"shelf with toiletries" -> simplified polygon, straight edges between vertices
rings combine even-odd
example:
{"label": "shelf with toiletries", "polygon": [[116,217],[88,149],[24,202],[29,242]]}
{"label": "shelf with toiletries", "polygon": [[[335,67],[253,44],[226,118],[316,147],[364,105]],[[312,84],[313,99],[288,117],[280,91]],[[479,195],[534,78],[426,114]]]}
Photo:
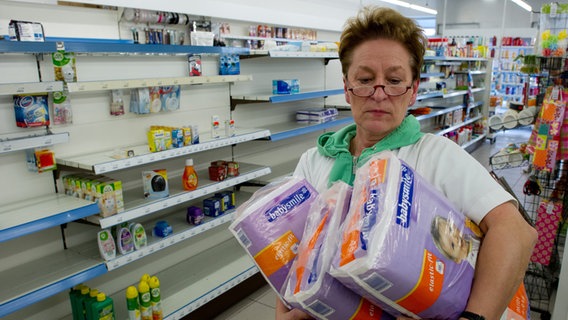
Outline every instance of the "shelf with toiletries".
{"label": "shelf with toiletries", "polygon": [[348,125],[353,122],[353,117],[342,112],[341,111],[339,116],[333,120],[321,123],[308,124],[295,122],[285,122],[267,126],[272,133],[266,140],[278,141],[287,139],[301,135],[316,132],[335,127]]}
{"label": "shelf with toiletries", "polygon": [[56,158],[59,165],[90,171],[96,174],[100,174],[120,170],[126,169],[165,160],[189,155],[194,153],[226,147],[240,143],[269,137],[271,133],[266,129],[254,129],[236,128],[235,135],[231,137],[210,138],[210,134],[203,134],[199,143],[187,146],[156,152],[149,152],[147,144],[126,147],[122,148],[132,151],[133,157],[117,158],[115,149],[104,152],[92,153],[78,155],[60,156]]}
{"label": "shelf with toiletries", "polygon": [[162,210],[186,203],[197,198],[218,192],[219,190],[229,188],[271,173],[270,167],[262,166],[244,163],[239,163],[239,175],[234,177],[229,177],[221,181],[214,181],[207,179],[208,175],[207,168],[196,170],[200,181],[199,186],[196,190],[190,191],[183,190],[180,177],[168,177],[169,196],[157,199],[145,199],[142,186],[128,190],[123,191],[124,203],[124,211],[107,217],[92,216],[85,219],[98,225],[102,228],[107,228],[125,222],[153,214]]}

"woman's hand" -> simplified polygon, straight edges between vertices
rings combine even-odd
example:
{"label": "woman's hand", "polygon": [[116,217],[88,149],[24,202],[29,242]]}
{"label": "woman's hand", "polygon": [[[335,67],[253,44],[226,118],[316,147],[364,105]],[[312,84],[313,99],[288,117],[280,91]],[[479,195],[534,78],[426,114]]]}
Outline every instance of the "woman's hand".
{"label": "woman's hand", "polygon": [[289,310],[279,298],[277,298],[276,305],[276,320],[295,320],[314,319],[306,313],[298,309],[295,309]]}

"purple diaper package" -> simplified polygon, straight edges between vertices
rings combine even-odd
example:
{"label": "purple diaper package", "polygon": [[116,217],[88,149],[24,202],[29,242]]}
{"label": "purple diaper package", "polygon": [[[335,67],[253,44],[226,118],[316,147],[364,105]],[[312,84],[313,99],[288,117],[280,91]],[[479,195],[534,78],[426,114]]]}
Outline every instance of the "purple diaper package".
{"label": "purple diaper package", "polygon": [[253,259],[264,277],[276,292],[280,293],[297,251],[298,244],[302,236],[310,206],[315,200],[318,194],[316,190],[303,178],[289,177],[278,182],[274,182],[256,191],[251,198],[236,209],[235,217],[229,228],[240,244]]}
{"label": "purple diaper package", "polygon": [[293,263],[283,293],[284,300],[293,305],[298,303],[302,309],[319,319],[336,320],[352,319],[365,320],[389,320],[394,318],[345,286],[329,274],[332,257],[337,248],[337,242],[340,225],[348,212],[351,195],[352,187],[341,181],[337,181],[329,189],[319,195],[311,207],[302,239],[299,245],[298,254]]}
{"label": "purple diaper package", "polygon": [[457,319],[465,308],[470,292],[481,234],[478,227],[460,212],[436,189],[405,163],[401,161],[391,152],[386,151],[377,154],[357,170],[349,212],[342,225],[339,238],[339,247],[333,258],[330,273],[345,285],[394,316],[404,315],[412,318],[443,319]]}

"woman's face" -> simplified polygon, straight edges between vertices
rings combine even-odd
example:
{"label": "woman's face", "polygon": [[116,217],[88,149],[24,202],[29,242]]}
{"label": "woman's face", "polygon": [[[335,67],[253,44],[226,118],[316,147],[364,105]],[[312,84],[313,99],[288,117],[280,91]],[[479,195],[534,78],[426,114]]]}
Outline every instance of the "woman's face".
{"label": "woman's face", "polygon": [[[344,85],[346,101],[350,104],[354,120],[358,127],[358,134],[364,134],[364,139],[376,141],[380,140],[400,125],[406,115],[408,107],[415,103],[419,80],[412,83],[412,71],[410,63],[411,59],[410,55],[404,47],[396,41],[384,39],[377,39],[367,41],[361,44],[353,51],[352,62],[347,74],[347,79],[344,79]],[[374,86],[383,85],[412,86],[405,94],[398,96],[387,96],[382,88],[377,88],[371,97],[362,97],[356,96],[346,89],[362,86]]]}

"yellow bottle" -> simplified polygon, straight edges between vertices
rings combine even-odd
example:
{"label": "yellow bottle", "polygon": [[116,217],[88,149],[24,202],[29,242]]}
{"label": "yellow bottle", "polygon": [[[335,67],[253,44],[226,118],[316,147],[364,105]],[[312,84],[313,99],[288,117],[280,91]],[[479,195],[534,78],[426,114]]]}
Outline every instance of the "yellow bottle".
{"label": "yellow bottle", "polygon": [[163,320],[163,314],[161,301],[160,284],[159,280],[156,276],[152,276],[149,281],[149,284],[151,296],[152,314],[153,320]]}
{"label": "yellow bottle", "polygon": [[193,166],[193,160],[191,159],[187,159],[185,164],[185,168],[182,177],[182,182],[184,190],[186,190],[191,191],[196,189],[198,184],[198,177],[196,172]]}
{"label": "yellow bottle", "polygon": [[139,300],[141,319],[144,320],[152,320],[152,313],[151,296],[149,287],[148,282],[141,280],[138,287],[139,296]]}

